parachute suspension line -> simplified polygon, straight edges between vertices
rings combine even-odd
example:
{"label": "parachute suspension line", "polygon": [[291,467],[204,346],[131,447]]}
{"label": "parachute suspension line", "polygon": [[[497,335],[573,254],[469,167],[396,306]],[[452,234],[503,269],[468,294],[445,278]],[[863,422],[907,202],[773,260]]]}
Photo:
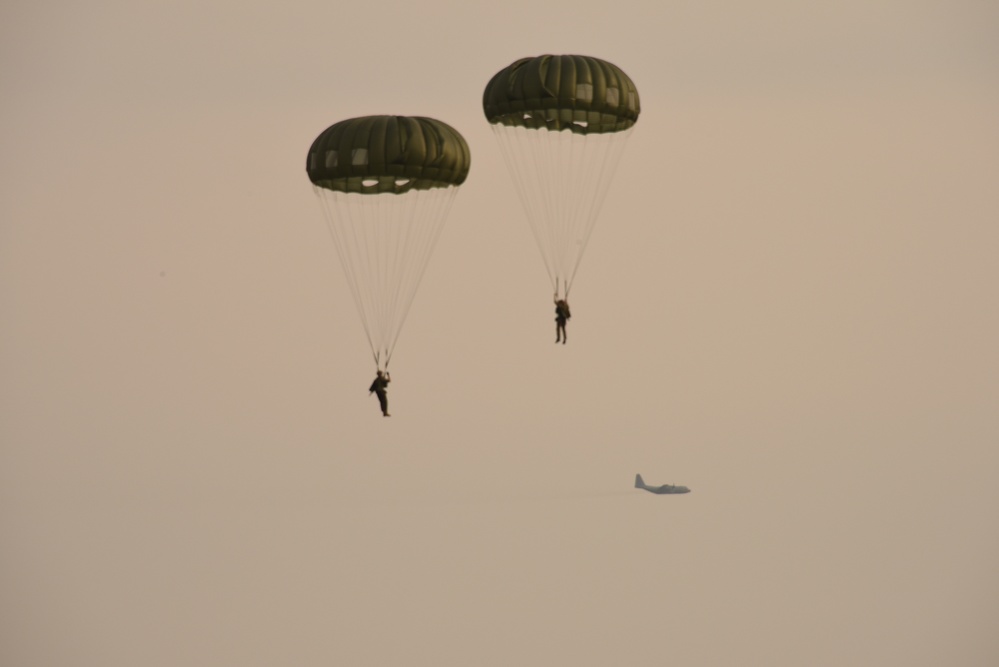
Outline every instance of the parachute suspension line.
{"label": "parachute suspension line", "polygon": [[615,133],[583,134],[567,131],[554,131],[491,124],[512,175],[551,281],[557,294],[561,282],[567,296],[594,227],[630,130]]}
{"label": "parachute suspension line", "polygon": [[573,278],[587,244],[589,233],[596,218],[591,201],[593,187],[597,186],[591,172],[600,169],[599,136],[589,137],[573,133],[567,133],[568,137],[566,143],[561,167],[569,174],[570,181],[566,185],[566,204],[571,208],[565,215],[566,224],[565,233],[567,238],[566,255],[562,268],[565,296],[568,298]]}
{"label": "parachute suspension line", "polygon": [[366,208],[356,228],[360,230],[359,240],[363,243],[367,263],[366,270],[371,282],[369,290],[371,316],[376,336],[376,356],[380,362],[387,362],[387,352],[384,333],[389,323],[387,306],[379,295],[383,294],[390,279],[387,273],[391,264],[386,257],[386,228],[383,195],[361,196],[352,198],[352,206]]}
{"label": "parachute suspension line", "polygon": [[505,126],[498,124],[491,124],[494,135],[497,139],[509,173],[512,177],[531,231],[541,255],[551,284],[556,286],[556,278],[552,270],[552,261],[546,250],[550,246],[542,235],[543,225],[538,217],[544,206],[541,188],[537,186],[537,164],[525,164],[524,155],[529,155],[520,136],[532,130]]}
{"label": "parachute suspension line", "polygon": [[600,211],[604,194],[611,179],[607,173],[608,163],[608,149],[614,140],[613,135],[601,135],[589,136],[573,135],[574,145],[584,144],[580,154],[571,155],[572,164],[566,167],[575,170],[570,201],[576,203],[571,217],[573,224],[570,253],[564,268],[567,294],[570,290],[584,252],[587,246]]}
{"label": "parachute suspension line", "polygon": [[[580,243],[578,254],[569,274],[566,286],[566,297],[574,280],[581,259],[591,237],[618,164],[633,127],[620,132],[598,135],[601,142],[588,144],[599,151],[595,160],[588,156],[581,162],[591,166],[591,172],[578,182],[592,184],[591,199],[587,210],[578,210],[577,215],[585,220]],[[584,193],[580,193],[575,201],[582,202]]]}
{"label": "parachute suspension line", "polygon": [[[563,199],[558,195],[564,191],[564,180],[566,176],[560,168],[540,169],[541,201],[543,206],[541,222],[543,231],[547,231],[546,245],[549,249],[553,272],[556,277],[563,275],[562,268],[562,257],[559,252],[560,240],[564,238],[564,228],[566,223],[562,210]],[[539,130],[535,136],[523,136],[522,146],[537,147],[538,156],[535,162],[539,165],[558,165],[559,155],[557,141],[558,134],[547,130]],[[544,138],[539,142],[532,140],[538,137]]]}
{"label": "parachute suspension line", "polygon": [[580,233],[585,227],[587,219],[589,191],[587,185],[592,185],[591,179],[585,178],[585,174],[594,168],[594,161],[591,155],[593,144],[583,135],[567,131],[559,133],[554,146],[558,152],[555,158],[558,162],[557,172],[561,174],[562,180],[559,191],[564,193],[561,203],[564,208],[560,213],[560,247],[563,252],[560,258],[558,270],[563,279],[565,293],[567,297],[571,287],[571,273],[581,258],[583,248]]}
{"label": "parachute suspension line", "polygon": [[334,207],[336,196],[321,188],[314,186],[314,190],[321,203],[328,229],[339,258],[353,299],[358,310],[361,315],[362,325],[377,366],[380,363],[370,328],[364,314],[366,305],[361,293],[358,282],[359,271],[354,270],[355,258],[348,250],[346,230],[353,228],[351,224],[339,224],[338,215],[345,215],[344,211],[336,212]]}
{"label": "parachute suspension line", "polygon": [[[418,287],[445,221],[440,204],[444,192],[440,189],[412,191],[404,195],[389,195],[381,198],[388,208],[397,209],[386,217],[384,230],[385,267],[382,297],[385,312],[383,348],[387,367]],[[403,196],[410,199],[400,213],[397,206]]]}
{"label": "parachute suspension line", "polygon": [[[407,252],[409,265],[405,279],[398,282],[399,288],[395,299],[399,305],[392,310],[398,314],[398,321],[389,345],[386,360],[386,368],[414,299],[416,290],[422,280],[447,218],[458,188],[454,185],[420,192],[420,206],[416,207],[412,224],[407,226],[415,237],[409,243],[400,245],[400,250],[407,245],[411,246]],[[403,294],[403,286],[409,289]]]}
{"label": "parachute suspension line", "polygon": [[379,308],[378,287],[381,281],[380,272],[380,259],[378,250],[379,224],[379,210],[377,198],[351,193],[337,193],[333,195],[338,204],[338,212],[342,214],[342,218],[346,251],[354,257],[351,269],[359,286],[362,304],[360,314],[366,329],[372,330],[371,347],[376,363],[380,365],[384,359],[383,333],[384,318]]}
{"label": "parachute suspension line", "polygon": [[328,226],[343,267],[377,366],[387,368],[396,342],[437,240],[443,228],[447,213],[457,191],[456,186],[426,190],[412,190],[404,194],[387,193],[376,195],[336,192],[319,189],[327,217]]}
{"label": "parachute suspension line", "polygon": [[566,148],[571,148],[573,134],[567,131],[557,132],[545,130],[541,135],[542,141],[532,143],[540,148],[539,165],[549,165],[544,170],[546,186],[542,193],[546,206],[545,228],[549,231],[548,241],[553,264],[553,272],[566,283],[566,265],[572,252],[573,235],[572,198],[575,194],[573,187],[575,178],[573,171],[576,166]]}

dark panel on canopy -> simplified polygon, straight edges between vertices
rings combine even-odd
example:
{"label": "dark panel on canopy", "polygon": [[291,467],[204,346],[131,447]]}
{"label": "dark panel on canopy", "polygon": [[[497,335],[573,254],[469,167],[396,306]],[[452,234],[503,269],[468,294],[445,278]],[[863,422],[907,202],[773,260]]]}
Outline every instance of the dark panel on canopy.
{"label": "dark panel on canopy", "polygon": [[488,122],[495,124],[554,130],[566,129],[583,134],[614,132],[630,128],[637,120],[640,110],[639,96],[634,83],[620,68],[606,61],[593,57],[574,55],[544,55],[519,60],[497,73],[487,85],[483,97],[483,107]]}
{"label": "dark panel on canopy", "polygon": [[461,185],[466,179],[470,165],[470,151],[464,138],[452,127],[440,121],[422,117],[384,116],[368,116],[341,121],[328,128],[315,139],[308,153],[307,170],[310,180],[317,186],[332,190],[370,194],[387,193],[401,193],[414,189],[427,189]]}

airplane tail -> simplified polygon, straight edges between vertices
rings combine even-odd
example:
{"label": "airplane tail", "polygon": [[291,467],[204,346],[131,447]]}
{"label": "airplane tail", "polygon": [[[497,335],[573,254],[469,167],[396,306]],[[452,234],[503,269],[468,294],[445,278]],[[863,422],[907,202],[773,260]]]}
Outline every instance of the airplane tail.
{"label": "airplane tail", "polygon": [[646,486],[640,474],[636,474],[635,479],[635,488],[645,488]]}

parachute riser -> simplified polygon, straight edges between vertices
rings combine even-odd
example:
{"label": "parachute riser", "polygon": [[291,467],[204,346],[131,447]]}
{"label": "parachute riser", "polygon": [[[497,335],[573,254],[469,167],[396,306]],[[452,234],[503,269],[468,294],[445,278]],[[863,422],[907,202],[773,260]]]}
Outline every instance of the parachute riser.
{"label": "parachute riser", "polygon": [[387,371],[389,362],[390,354],[386,351],[378,351],[372,355],[376,365],[376,371],[380,372]]}
{"label": "parachute riser", "polygon": [[554,285],[555,292],[554,297],[556,301],[561,300],[567,300],[570,286],[567,280],[556,277]]}

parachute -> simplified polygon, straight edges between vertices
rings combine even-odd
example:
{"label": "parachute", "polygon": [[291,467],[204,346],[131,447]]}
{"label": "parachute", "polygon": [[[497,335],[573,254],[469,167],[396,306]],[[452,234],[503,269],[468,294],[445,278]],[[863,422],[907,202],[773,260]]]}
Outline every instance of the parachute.
{"label": "parachute", "polygon": [[307,173],[321,204],[378,369],[387,369],[397,340],[459,186],[466,180],[470,165],[470,151],[464,138],[454,129],[441,121],[422,117],[370,116],[346,120],[330,126],[314,140],[307,157]]}
{"label": "parachute", "polygon": [[518,192],[557,297],[567,297],[618,162],[640,111],[638,92],[632,80],[617,66],[597,58],[575,55],[546,55],[518,60],[497,73],[488,83],[483,94],[483,111],[493,129]]}

